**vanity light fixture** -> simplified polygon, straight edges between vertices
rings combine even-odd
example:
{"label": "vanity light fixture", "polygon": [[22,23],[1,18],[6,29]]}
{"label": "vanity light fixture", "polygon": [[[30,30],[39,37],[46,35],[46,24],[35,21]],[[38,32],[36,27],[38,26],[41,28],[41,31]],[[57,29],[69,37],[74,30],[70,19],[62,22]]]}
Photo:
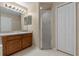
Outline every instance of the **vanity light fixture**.
{"label": "vanity light fixture", "polygon": [[15,10],[17,10],[17,7],[15,7]]}
{"label": "vanity light fixture", "polygon": [[11,8],[11,5],[9,4],[5,4],[5,7]]}
{"label": "vanity light fixture", "polygon": [[7,4],[5,4],[5,7],[7,7]]}
{"label": "vanity light fixture", "polygon": [[9,6],[10,9],[12,6]]}
{"label": "vanity light fixture", "polygon": [[15,7],[12,8],[15,9]]}
{"label": "vanity light fixture", "polygon": [[18,7],[16,10],[18,11]]}
{"label": "vanity light fixture", "polygon": [[11,8],[13,9],[14,5],[13,7],[13,4]]}
{"label": "vanity light fixture", "polygon": [[43,9],[43,7],[40,7],[40,9]]}
{"label": "vanity light fixture", "polygon": [[6,2],[5,7],[8,8],[12,9],[18,12],[23,14],[26,13],[26,10],[23,9],[17,6],[16,6],[9,4],[7,4]]}

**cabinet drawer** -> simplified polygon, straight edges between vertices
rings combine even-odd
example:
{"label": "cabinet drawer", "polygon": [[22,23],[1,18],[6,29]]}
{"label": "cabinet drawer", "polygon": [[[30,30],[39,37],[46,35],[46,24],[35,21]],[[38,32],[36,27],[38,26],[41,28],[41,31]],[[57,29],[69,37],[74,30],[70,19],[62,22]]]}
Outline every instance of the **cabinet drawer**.
{"label": "cabinet drawer", "polygon": [[26,42],[32,42],[32,37],[27,37],[25,38],[21,39]]}
{"label": "cabinet drawer", "polygon": [[22,41],[22,48],[25,48],[30,46],[31,44],[32,46],[32,41],[26,41],[24,38]]}
{"label": "cabinet drawer", "polygon": [[22,41],[22,48],[25,48],[32,45],[32,37],[25,37],[27,38],[23,38]]}
{"label": "cabinet drawer", "polygon": [[22,37],[18,35],[16,36],[10,36],[7,38],[12,39],[17,39]]}
{"label": "cabinet drawer", "polygon": [[32,33],[27,34],[23,35],[23,37],[32,36]]}
{"label": "cabinet drawer", "polygon": [[23,44],[22,49],[25,48],[26,48],[33,45],[32,44],[32,43],[27,42]]}
{"label": "cabinet drawer", "polygon": [[15,35],[11,36],[7,36],[3,37],[3,39],[4,41],[11,40],[17,39],[21,39],[21,36],[19,35]]}

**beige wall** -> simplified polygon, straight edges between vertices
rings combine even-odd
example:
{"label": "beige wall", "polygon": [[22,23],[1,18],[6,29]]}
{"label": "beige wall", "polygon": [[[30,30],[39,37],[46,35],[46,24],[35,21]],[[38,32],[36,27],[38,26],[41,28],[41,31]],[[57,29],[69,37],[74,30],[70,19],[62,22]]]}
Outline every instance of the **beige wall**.
{"label": "beige wall", "polygon": [[55,48],[55,8],[53,4],[52,7],[52,12],[51,25],[51,31],[52,39],[51,44],[52,42],[52,48]]}
{"label": "beige wall", "polygon": [[39,4],[37,3],[33,3],[33,4],[28,10],[28,12],[32,14],[32,25],[33,27],[32,26],[33,30],[33,43],[35,47],[39,47]]}
{"label": "beige wall", "polygon": [[79,57],[79,3],[77,3],[77,22],[76,20],[77,24],[76,23],[77,27],[77,32],[76,30],[77,36],[77,42],[76,40],[77,44],[76,42],[77,46],[77,54]]}
{"label": "beige wall", "polygon": [[52,35],[52,39],[51,44],[52,42],[52,48],[56,48],[56,6],[64,2],[53,2],[52,5],[52,15],[51,24],[51,28],[52,32],[51,30],[52,34],[50,35]]}
{"label": "beige wall", "polygon": [[28,10],[27,15],[31,14],[32,16],[32,23],[33,35],[33,43],[34,47],[39,47],[39,3],[37,2],[30,2],[26,3],[20,2],[21,3],[17,3],[27,8]]}

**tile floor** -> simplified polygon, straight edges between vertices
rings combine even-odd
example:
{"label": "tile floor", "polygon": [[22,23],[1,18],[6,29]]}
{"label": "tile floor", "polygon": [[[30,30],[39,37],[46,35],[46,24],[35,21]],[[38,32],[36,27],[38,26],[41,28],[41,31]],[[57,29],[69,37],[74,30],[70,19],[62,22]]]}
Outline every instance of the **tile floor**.
{"label": "tile floor", "polygon": [[71,56],[69,55],[64,53],[56,50],[57,49],[45,50],[41,50],[38,48],[34,48],[30,47],[30,48],[25,49],[12,55],[13,56]]}
{"label": "tile floor", "polygon": [[0,47],[0,56],[2,56],[2,47]]}

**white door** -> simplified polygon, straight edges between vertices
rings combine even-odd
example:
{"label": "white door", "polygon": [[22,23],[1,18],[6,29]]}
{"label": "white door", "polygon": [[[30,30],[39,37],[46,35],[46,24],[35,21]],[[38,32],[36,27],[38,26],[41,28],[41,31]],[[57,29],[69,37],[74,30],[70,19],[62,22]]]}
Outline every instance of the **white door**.
{"label": "white door", "polygon": [[66,3],[64,4],[63,4],[57,7],[57,49],[70,54],[75,55],[76,53],[76,10],[75,5],[76,7],[75,3]]}

